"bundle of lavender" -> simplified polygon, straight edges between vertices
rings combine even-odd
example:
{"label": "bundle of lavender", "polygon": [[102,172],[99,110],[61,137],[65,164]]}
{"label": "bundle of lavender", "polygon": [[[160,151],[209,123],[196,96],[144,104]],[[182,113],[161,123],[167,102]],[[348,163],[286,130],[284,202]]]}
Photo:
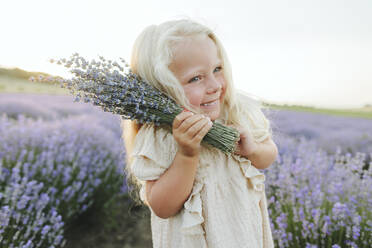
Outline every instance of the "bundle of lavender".
{"label": "bundle of lavender", "polygon": [[[70,79],[66,79],[59,77],[48,77],[47,79],[39,77],[38,81],[60,82],[60,87],[70,89],[71,94],[75,96],[74,101],[79,101],[82,99],[86,102],[90,102],[100,107],[105,111],[120,115],[122,119],[126,119],[135,120],[139,123],[153,123],[158,126],[163,124],[171,126],[175,117],[185,109],[179,105],[173,100],[149,84],[140,79],[137,75],[132,72],[124,59],[120,58],[124,66],[122,66],[115,61],[107,60],[99,55],[99,61],[92,60],[88,62],[76,52],[70,58],[70,60],[60,59],[56,61],[51,58],[50,63],[56,63],[70,69],[70,71],[74,76]],[[203,139],[201,143],[206,143],[215,147],[227,154],[234,152],[236,143],[239,139],[239,133],[236,129],[214,122],[212,127]]]}

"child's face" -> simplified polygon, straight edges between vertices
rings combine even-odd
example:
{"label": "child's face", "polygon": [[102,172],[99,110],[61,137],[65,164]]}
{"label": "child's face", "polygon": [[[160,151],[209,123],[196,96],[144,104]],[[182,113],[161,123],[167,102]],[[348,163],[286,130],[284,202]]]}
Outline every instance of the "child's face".
{"label": "child's face", "polygon": [[176,45],[173,50],[174,54],[173,60],[169,67],[180,82],[191,105],[200,110],[204,115],[209,116],[213,121],[219,117],[224,97],[226,84],[223,73],[222,62],[219,57],[217,48],[212,39],[205,35],[200,35],[189,38],[185,38],[185,40]]}

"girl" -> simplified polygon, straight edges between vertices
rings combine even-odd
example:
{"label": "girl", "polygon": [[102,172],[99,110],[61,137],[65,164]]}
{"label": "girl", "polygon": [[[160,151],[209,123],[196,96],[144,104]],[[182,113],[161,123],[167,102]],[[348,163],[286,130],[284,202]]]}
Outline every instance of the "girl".
{"label": "girl", "polygon": [[[258,103],[249,98],[236,94],[233,85],[230,65],[223,47],[216,35],[209,28],[190,20],[177,20],[147,27],[135,41],[131,59],[131,70],[143,79],[168,95],[188,110],[181,113],[176,117],[171,128],[155,126],[151,124],[140,125],[128,120],[123,121],[123,137],[125,141],[128,158],[127,175],[133,175],[141,187],[140,194],[141,200],[151,209],[151,223],[153,247],[160,248],[204,248],[274,247],[269,222],[264,184],[265,176],[257,169],[265,169],[273,163],[277,155],[277,148],[271,137],[272,132],[268,121],[263,114]],[[235,154],[227,155],[214,147],[201,146],[200,142],[212,125],[212,121],[234,126],[240,131],[240,138]]]}

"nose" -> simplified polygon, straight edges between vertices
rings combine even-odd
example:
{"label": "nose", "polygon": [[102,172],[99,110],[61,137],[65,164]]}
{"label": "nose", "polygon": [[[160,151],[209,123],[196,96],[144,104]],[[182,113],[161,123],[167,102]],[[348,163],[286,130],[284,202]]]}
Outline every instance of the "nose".
{"label": "nose", "polygon": [[208,94],[212,94],[217,92],[222,89],[222,85],[220,81],[219,83],[219,79],[218,81],[214,76],[210,76],[209,80],[208,78],[207,92]]}

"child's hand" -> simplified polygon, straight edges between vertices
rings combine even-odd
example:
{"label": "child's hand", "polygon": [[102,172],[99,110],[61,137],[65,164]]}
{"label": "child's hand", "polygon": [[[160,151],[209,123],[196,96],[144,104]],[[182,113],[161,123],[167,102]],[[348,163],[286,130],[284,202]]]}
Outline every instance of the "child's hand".
{"label": "child's hand", "polygon": [[240,135],[240,139],[235,150],[235,154],[242,155],[240,156],[248,157],[254,153],[258,146],[256,142],[255,142],[251,133],[249,130],[244,128],[240,126],[236,126],[228,125],[235,128],[239,131]]}
{"label": "child's hand", "polygon": [[198,155],[200,147],[200,143],[203,138],[207,133],[212,126],[212,121],[207,117],[203,115],[199,114],[195,114],[191,112],[182,112],[176,116],[173,122],[173,135],[179,146],[179,152],[186,156],[192,157]]}

